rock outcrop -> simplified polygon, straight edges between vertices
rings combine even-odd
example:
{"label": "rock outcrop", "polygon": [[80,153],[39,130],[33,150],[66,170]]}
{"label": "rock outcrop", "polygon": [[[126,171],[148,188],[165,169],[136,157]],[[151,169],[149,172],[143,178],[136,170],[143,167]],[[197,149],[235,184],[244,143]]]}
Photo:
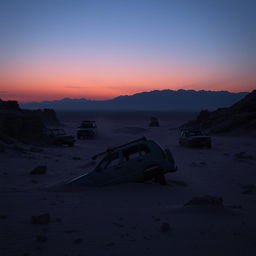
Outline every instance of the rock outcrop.
{"label": "rock outcrop", "polygon": [[242,131],[255,132],[256,130],[256,89],[235,104],[228,108],[221,108],[215,111],[211,112],[206,110],[202,110],[199,114],[196,120],[188,122],[185,126],[196,126],[214,133],[218,133],[238,131]]}
{"label": "rock outcrop", "polygon": [[5,143],[11,143],[15,141],[26,143],[42,143],[43,139],[43,132],[47,125],[59,125],[59,121],[57,120],[56,113],[52,110],[48,109],[44,110],[22,110],[19,106],[18,101],[2,101],[0,98],[0,141],[3,141]]}

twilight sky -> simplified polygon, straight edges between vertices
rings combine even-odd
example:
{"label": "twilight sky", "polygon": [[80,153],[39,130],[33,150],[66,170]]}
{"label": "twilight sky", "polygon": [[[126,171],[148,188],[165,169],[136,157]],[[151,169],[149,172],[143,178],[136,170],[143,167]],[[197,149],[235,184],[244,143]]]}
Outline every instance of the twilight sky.
{"label": "twilight sky", "polygon": [[106,99],[121,95],[157,89],[178,89],[248,91],[256,88],[256,0],[250,0],[66,0],[0,0],[0,99],[16,99],[20,101],[33,101],[59,99],[64,97],[98,99]]}

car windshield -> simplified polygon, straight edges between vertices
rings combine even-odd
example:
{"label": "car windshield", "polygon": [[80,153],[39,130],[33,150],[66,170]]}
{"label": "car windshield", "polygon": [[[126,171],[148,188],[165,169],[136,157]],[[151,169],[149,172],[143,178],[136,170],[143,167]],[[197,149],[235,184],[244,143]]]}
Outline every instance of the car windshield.
{"label": "car windshield", "polygon": [[139,145],[135,145],[127,148],[123,150],[123,155],[125,160],[128,161],[135,158],[142,156],[150,152],[150,149],[144,144],[137,144]]}
{"label": "car windshield", "polygon": [[203,135],[201,131],[189,131],[185,133],[187,137],[188,136],[199,136]]}
{"label": "car windshield", "polygon": [[97,171],[102,171],[102,170],[116,166],[120,164],[120,159],[118,153],[118,152],[110,154],[109,154],[101,160],[101,161],[97,166],[95,169]]}

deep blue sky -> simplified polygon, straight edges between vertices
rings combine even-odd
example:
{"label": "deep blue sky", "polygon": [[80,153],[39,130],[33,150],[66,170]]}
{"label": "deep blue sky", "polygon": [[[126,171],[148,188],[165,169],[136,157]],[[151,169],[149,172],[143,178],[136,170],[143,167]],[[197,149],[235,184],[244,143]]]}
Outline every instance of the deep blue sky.
{"label": "deep blue sky", "polygon": [[[37,99],[38,94],[44,98],[65,96],[103,98],[145,90],[170,88],[171,89],[185,88],[240,91],[249,90],[255,87],[256,53],[256,1],[250,0],[181,0],[177,1],[153,0],[104,0],[100,1],[94,0],[0,0],[0,47],[1,59],[0,96],[5,97],[19,97],[24,100],[32,98]],[[46,91],[39,88],[46,87]]]}

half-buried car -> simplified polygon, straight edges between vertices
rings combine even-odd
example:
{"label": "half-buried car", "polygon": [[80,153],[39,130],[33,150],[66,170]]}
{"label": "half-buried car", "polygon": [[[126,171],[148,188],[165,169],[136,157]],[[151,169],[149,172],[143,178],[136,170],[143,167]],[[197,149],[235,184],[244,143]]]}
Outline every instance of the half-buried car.
{"label": "half-buried car", "polygon": [[96,137],[97,135],[97,130],[96,121],[86,120],[82,122],[78,128],[77,133],[77,139],[92,139]]}
{"label": "half-buried car", "polygon": [[44,135],[44,140],[46,143],[47,144],[53,145],[60,146],[66,145],[71,147],[74,146],[75,140],[74,136],[70,135],[67,135],[64,129],[60,128],[49,128],[45,130]]}
{"label": "half-buried car", "polygon": [[93,170],[71,180],[64,184],[68,186],[102,186],[130,182],[140,182],[148,180],[153,180],[161,184],[165,184],[166,183],[164,175],[169,172],[175,172],[177,169],[174,159],[169,149],[164,150],[156,143],[152,140],[149,140],[144,137],[139,139],[138,139],[117,147],[111,148],[103,152],[92,157],[94,161],[99,160]]}

